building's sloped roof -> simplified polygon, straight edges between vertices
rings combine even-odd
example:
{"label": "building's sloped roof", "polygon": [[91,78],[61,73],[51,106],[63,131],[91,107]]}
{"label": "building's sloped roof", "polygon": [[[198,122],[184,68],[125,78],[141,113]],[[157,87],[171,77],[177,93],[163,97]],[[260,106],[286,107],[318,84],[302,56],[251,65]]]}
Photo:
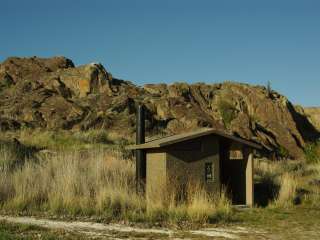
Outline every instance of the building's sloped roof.
{"label": "building's sloped roof", "polygon": [[128,146],[128,149],[134,150],[137,149],[146,149],[159,148],[171,145],[177,143],[193,139],[204,136],[210,135],[214,135],[229,139],[257,149],[261,149],[262,148],[259,144],[246,140],[242,138],[227,134],[221,131],[215,130],[211,128],[203,128],[192,132],[174,135],[162,138],[147,142],[143,144],[140,144]]}

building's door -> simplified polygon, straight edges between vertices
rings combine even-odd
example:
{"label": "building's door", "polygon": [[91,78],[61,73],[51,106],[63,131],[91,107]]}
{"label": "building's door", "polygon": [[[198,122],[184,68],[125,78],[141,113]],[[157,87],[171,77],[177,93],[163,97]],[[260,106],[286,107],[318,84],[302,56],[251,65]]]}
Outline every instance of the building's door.
{"label": "building's door", "polygon": [[232,200],[232,203],[238,205],[246,204],[246,161],[243,159],[230,159],[230,142],[221,140],[220,143],[220,177],[221,183],[226,189],[227,193]]}

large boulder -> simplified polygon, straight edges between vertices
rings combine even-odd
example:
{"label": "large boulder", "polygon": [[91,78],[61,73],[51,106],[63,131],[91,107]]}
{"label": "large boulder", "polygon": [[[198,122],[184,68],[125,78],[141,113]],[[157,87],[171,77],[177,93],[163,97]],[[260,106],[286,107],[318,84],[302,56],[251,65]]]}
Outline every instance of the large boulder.
{"label": "large boulder", "polygon": [[109,84],[112,80],[112,76],[107,72],[101,64],[92,63],[87,65],[80,66],[76,68],[60,69],[53,74],[52,76],[59,79],[72,91],[74,96],[79,97],[85,97],[89,94],[94,93],[100,93],[110,91],[110,84]]}

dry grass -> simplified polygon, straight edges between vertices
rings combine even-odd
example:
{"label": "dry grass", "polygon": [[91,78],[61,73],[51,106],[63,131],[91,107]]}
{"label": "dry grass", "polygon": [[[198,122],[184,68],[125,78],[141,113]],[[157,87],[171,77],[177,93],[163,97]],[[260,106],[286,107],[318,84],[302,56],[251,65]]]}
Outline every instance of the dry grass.
{"label": "dry grass", "polygon": [[[123,153],[112,148],[99,148],[87,150],[71,150],[45,154],[38,153],[25,157],[24,161],[19,161],[19,155],[12,153],[13,148],[3,148],[0,157],[3,161],[0,177],[0,207],[5,211],[32,213],[39,211],[45,211],[53,214],[82,215],[86,216],[95,215],[111,220],[144,221],[161,221],[175,223],[186,221],[201,223],[211,221],[224,220],[231,215],[231,205],[223,192],[221,196],[217,194],[210,197],[200,185],[196,185],[189,190],[190,194],[187,201],[177,201],[176,192],[167,191],[165,201],[152,201],[147,204],[145,198],[137,194],[135,190],[135,168],[134,161],[130,158],[125,158]],[[12,164],[12,162],[21,162],[21,164]]]}
{"label": "dry grass", "polygon": [[49,158],[42,159],[39,163],[29,161],[24,165],[12,171],[3,171],[0,177],[0,191],[3,192],[3,208],[22,211],[39,210],[47,210],[56,213],[82,214],[105,214],[108,216],[125,218],[129,217],[128,212],[132,211],[135,212],[143,211],[143,199],[136,195],[134,189],[134,166],[131,160],[122,159],[117,152],[106,152],[102,150],[86,152],[61,153]]}
{"label": "dry grass", "polygon": [[149,199],[147,213],[149,218],[157,221],[165,219],[173,223],[179,222],[200,223],[223,221],[228,221],[231,217],[232,212],[231,201],[227,198],[224,188],[221,192],[217,191],[210,194],[206,190],[201,184],[192,182],[187,183],[187,188],[185,193],[181,193],[181,186],[171,179],[169,188],[159,186],[160,192],[155,199]]}
{"label": "dry grass", "polygon": [[[268,194],[268,205],[273,208],[290,208],[297,204],[304,204],[316,206],[319,206],[320,194],[320,162],[316,162],[310,163],[303,161],[284,160],[275,162],[264,159],[257,161],[255,168],[255,179],[256,183],[262,183],[263,187]],[[268,192],[268,189],[273,190]]]}
{"label": "dry grass", "polygon": [[313,163],[308,165],[306,169],[307,169],[308,172],[312,173],[313,178],[308,181],[307,184],[308,184],[310,189],[310,193],[307,195],[306,195],[304,200],[313,207],[319,207],[320,205],[320,161]]}
{"label": "dry grass", "polygon": [[103,129],[93,129],[85,131],[63,131],[65,130],[54,131],[35,129],[26,129],[12,132],[3,132],[0,137],[0,140],[8,141],[9,140],[15,138],[19,139],[23,144],[31,146],[35,146],[45,148],[52,150],[69,150],[73,151],[81,149],[95,149],[98,147],[110,147],[114,145],[118,145],[122,142],[129,141],[118,134],[114,132],[108,132]]}
{"label": "dry grass", "polygon": [[189,202],[187,209],[187,214],[190,219],[194,219],[198,222],[206,222],[210,221],[210,222],[221,219],[230,219],[232,211],[231,208],[231,201],[226,197],[226,193],[223,189],[220,193],[216,193],[210,196],[204,189],[200,187],[201,188],[195,189],[194,194],[190,197]]}
{"label": "dry grass", "polygon": [[276,207],[281,207],[285,208],[292,207],[294,203],[296,196],[298,184],[297,180],[295,176],[291,174],[286,172],[280,177],[279,182],[280,189],[277,197],[273,204]]}
{"label": "dry grass", "polygon": [[8,170],[8,166],[10,166],[11,159],[15,158],[13,152],[8,150],[6,146],[2,144],[0,144],[0,157],[1,155],[0,162],[0,171],[2,171],[3,172]]}

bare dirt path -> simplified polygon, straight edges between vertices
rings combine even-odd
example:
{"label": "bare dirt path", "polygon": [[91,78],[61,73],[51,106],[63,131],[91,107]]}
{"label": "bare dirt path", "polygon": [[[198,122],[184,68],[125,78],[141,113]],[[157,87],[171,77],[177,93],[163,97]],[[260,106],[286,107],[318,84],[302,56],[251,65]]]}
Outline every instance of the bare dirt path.
{"label": "bare dirt path", "polygon": [[90,222],[84,222],[74,221],[70,222],[36,218],[32,217],[22,217],[0,216],[0,221],[4,221],[17,224],[25,224],[37,226],[50,229],[60,229],[75,233],[85,234],[91,237],[106,239],[180,239],[268,239],[264,236],[264,232],[237,226],[225,228],[209,228],[197,230],[183,231],[179,231],[167,229],[151,228],[142,228],[134,227],[118,224],[106,224]]}

